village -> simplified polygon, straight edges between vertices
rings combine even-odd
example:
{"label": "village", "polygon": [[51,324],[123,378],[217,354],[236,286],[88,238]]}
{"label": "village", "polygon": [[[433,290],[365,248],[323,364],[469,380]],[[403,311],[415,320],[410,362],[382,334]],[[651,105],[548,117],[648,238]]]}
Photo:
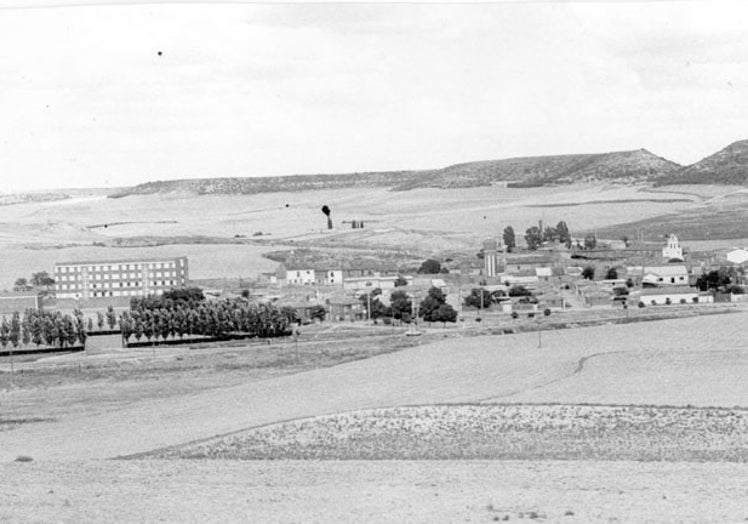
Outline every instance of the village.
{"label": "village", "polygon": [[[190,280],[188,257],[168,259],[139,259],[75,261],[56,264],[51,273],[35,273],[30,279],[18,278],[14,292],[0,295],[0,312],[4,319],[0,337],[3,347],[13,342],[13,315],[18,316],[16,342],[31,343],[29,320],[19,321],[22,313],[43,310],[57,317],[61,327],[65,316],[72,318],[70,330],[90,334],[121,333],[124,346],[135,330],[130,316],[139,298],[179,295],[180,290],[194,290],[207,302],[273,307],[288,320],[279,331],[292,334],[295,326],[336,323],[409,327],[405,334],[420,334],[425,327],[485,328],[512,325],[538,317],[564,314],[564,319],[608,319],[617,312],[628,317],[630,308],[650,311],[684,308],[692,315],[712,304],[732,304],[747,301],[746,273],[748,248],[694,253],[683,247],[675,233],[659,242],[599,241],[592,234],[582,239],[572,238],[564,222],[559,224],[560,236],[553,233],[554,228],[546,225],[544,238],[536,233],[544,230],[542,222],[526,231],[526,245],[517,247],[513,232],[485,240],[472,258],[427,258],[418,266],[405,267],[384,259],[353,257],[343,259],[320,256],[321,249],[290,249],[275,254],[277,270],[258,274],[255,278],[212,281]],[[162,342],[175,341],[178,330],[165,327]],[[239,328],[230,324],[216,332],[221,339]],[[50,335],[52,348],[63,349],[74,344],[56,343]],[[85,334],[79,334],[80,348],[85,348]],[[36,337],[36,350],[45,337]],[[155,340],[159,330],[153,325]]]}

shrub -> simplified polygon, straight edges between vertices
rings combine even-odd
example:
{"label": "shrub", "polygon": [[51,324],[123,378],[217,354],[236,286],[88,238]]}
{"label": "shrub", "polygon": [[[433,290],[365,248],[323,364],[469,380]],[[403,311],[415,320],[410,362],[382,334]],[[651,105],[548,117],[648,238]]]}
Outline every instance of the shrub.
{"label": "shrub", "polygon": [[644,302],[640,301],[638,304],[638,307],[641,308],[642,308],[646,307]]}
{"label": "shrub", "polygon": [[514,311],[511,313],[511,317],[514,319],[517,319],[519,316],[518,312]]}
{"label": "shrub", "polygon": [[698,303],[699,301],[699,297],[697,296],[695,297],[693,297],[692,300],[693,303]]}
{"label": "shrub", "polygon": [[543,312],[544,316],[549,316],[551,315],[551,311],[550,308],[545,308]]}
{"label": "shrub", "polygon": [[672,304],[672,300],[668,297],[667,296],[665,303],[667,304],[665,305],[670,305]]}
{"label": "shrub", "polygon": [[688,301],[684,298],[681,298],[680,301],[681,304],[686,304],[687,302]]}

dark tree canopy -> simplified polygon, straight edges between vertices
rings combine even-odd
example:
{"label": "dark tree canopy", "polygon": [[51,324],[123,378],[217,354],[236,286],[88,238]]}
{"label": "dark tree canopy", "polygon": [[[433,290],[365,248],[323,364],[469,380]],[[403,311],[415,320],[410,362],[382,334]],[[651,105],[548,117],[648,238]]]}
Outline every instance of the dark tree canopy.
{"label": "dark tree canopy", "polygon": [[535,250],[541,245],[542,241],[542,233],[537,226],[532,226],[526,230],[525,236],[525,240],[529,250]]}
{"label": "dark tree canopy", "polygon": [[509,297],[519,297],[532,296],[532,293],[522,285],[514,285],[509,289],[508,293]]}
{"label": "dark tree canopy", "polygon": [[516,241],[515,234],[514,230],[512,226],[506,226],[503,231],[503,242],[508,252],[512,252],[516,247]]}
{"label": "dark tree canopy", "polygon": [[584,248],[588,250],[591,250],[596,248],[597,244],[597,240],[594,234],[590,233],[585,236],[584,243]]}
{"label": "dark tree canopy", "polygon": [[490,292],[482,288],[473,288],[468,296],[466,296],[463,302],[465,306],[472,307],[479,309],[485,309],[490,307],[492,303],[492,297]]}
{"label": "dark tree canopy", "polygon": [[556,229],[557,233],[559,242],[563,243],[567,248],[571,248],[572,241],[570,232],[568,226],[565,221],[561,221],[557,224]]}
{"label": "dark tree canopy", "polygon": [[592,266],[587,266],[583,269],[582,273],[582,277],[589,280],[594,280],[595,270],[596,269]]}
{"label": "dark tree canopy", "polygon": [[716,290],[723,288],[731,284],[732,280],[728,271],[726,268],[723,267],[716,270],[711,271],[698,277],[696,284],[701,291]]}
{"label": "dark tree canopy", "polygon": [[434,259],[428,259],[424,261],[418,270],[418,273],[423,274],[436,274],[442,272],[442,267],[440,262]]}
{"label": "dark tree canopy", "polygon": [[614,280],[618,278],[618,273],[616,268],[614,267],[610,267],[612,268],[608,268],[605,275],[605,279],[612,280]]}
{"label": "dark tree canopy", "polygon": [[390,306],[393,318],[400,320],[409,320],[412,314],[412,302],[405,291],[399,290],[394,290],[390,296]]}
{"label": "dark tree canopy", "polygon": [[559,235],[557,229],[551,226],[546,226],[542,233],[542,240],[545,242],[553,242],[559,238]]}
{"label": "dark tree canopy", "polygon": [[446,303],[446,296],[442,290],[436,287],[429,288],[428,294],[420,304],[419,309],[419,315],[425,320],[429,322],[455,322],[457,317],[457,313],[452,306]]}

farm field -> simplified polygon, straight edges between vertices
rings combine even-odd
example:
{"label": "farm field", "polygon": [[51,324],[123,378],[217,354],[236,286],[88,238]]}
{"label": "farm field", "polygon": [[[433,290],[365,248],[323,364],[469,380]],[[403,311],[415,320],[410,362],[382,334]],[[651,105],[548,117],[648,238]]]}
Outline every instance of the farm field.
{"label": "farm field", "polygon": [[623,460],[683,462],[748,462],[748,410],[679,408],[634,406],[530,405],[453,404],[403,407],[350,412],[276,424],[192,445],[180,446],[155,453],[156,458],[243,460],[531,460]]}
{"label": "farm field", "polygon": [[[271,270],[275,265],[261,257],[262,252],[290,245],[326,245],[358,248],[407,250],[422,256],[447,250],[473,252],[485,237],[499,234],[505,225],[512,225],[519,233],[542,218],[547,224],[565,220],[573,231],[592,226],[599,228],[656,217],[719,206],[735,188],[680,188],[653,191],[643,187],[591,185],[548,188],[509,189],[498,187],[442,190],[429,188],[396,193],[378,188],[365,193],[352,189],[244,195],[200,196],[181,194],[154,195],[109,199],[102,195],[78,196],[65,200],[0,206],[0,246],[4,251],[4,263],[0,271],[0,288],[10,289],[15,279],[31,271],[51,271],[55,262],[79,259],[106,259],[185,254],[189,257],[192,278],[256,277],[259,272]],[[325,204],[331,206],[335,229],[328,233],[320,207]],[[342,221],[364,220],[367,228],[355,231]],[[153,243],[166,245],[143,247]]]}
{"label": "farm field", "polygon": [[[748,385],[744,382],[747,347],[743,334],[748,310],[740,313],[546,332],[540,349],[535,332],[505,336],[457,337],[343,364],[253,380],[248,368],[245,380],[160,398],[139,398],[132,389],[129,401],[93,414],[83,411],[48,422],[24,424],[10,431],[0,432],[0,458],[5,461],[24,455],[50,460],[99,458],[135,454],[282,421],[363,409],[413,405],[455,403],[493,403],[542,402],[546,388],[554,392],[553,403],[588,403],[713,406],[730,408],[748,406]],[[632,364],[618,383],[645,384],[655,373],[658,379],[643,389],[610,387],[611,368],[586,365],[603,355],[626,355]],[[688,366],[676,365],[678,353],[693,361],[712,361],[709,371],[699,378],[699,387],[682,387],[694,374]],[[580,380],[589,385],[583,395],[573,388],[554,390],[565,383]],[[32,403],[25,403],[19,418],[41,416]],[[34,397],[39,405],[58,394],[53,387]],[[127,385],[127,380],[107,382],[113,393]],[[4,406],[18,400],[7,390],[1,395]],[[660,366],[654,371],[647,366],[648,361]],[[95,397],[88,400],[95,406],[99,403]]]}

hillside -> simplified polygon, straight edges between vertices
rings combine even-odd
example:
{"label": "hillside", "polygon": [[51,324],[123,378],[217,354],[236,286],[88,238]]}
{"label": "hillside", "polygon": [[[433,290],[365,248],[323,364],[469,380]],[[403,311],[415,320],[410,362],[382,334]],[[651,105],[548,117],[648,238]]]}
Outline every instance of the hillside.
{"label": "hillside", "polygon": [[691,184],[747,185],[748,185],[748,140],[741,140],[733,143],[716,153],[703,159],[696,163],[681,169],[675,173],[661,177],[656,181],[656,185]]}
{"label": "hillside", "polygon": [[354,187],[383,187],[401,191],[419,188],[447,188],[488,186],[498,182],[519,186],[533,186],[600,181],[622,183],[645,183],[677,170],[679,165],[641,149],[633,151],[594,154],[542,156],[462,163],[435,170],[376,172],[324,175],[301,175],[270,177],[189,179],[150,182],[114,193],[110,198],[118,198],[135,195],[182,192],[190,194],[246,194]]}

